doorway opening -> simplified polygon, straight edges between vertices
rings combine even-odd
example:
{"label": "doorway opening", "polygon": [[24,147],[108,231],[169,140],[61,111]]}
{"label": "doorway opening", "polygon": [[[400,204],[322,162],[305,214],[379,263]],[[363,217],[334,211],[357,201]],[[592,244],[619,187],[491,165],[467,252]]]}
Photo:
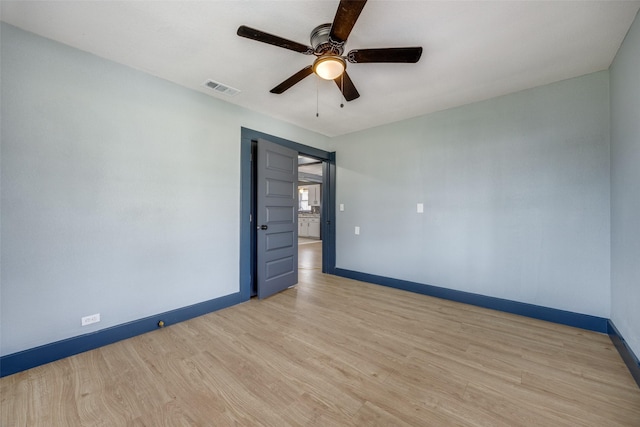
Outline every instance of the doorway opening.
{"label": "doorway opening", "polygon": [[[323,273],[333,274],[335,270],[335,153],[322,150],[242,127],[241,134],[241,195],[240,218],[240,292],[242,300],[247,300],[257,293],[256,287],[258,272],[257,261],[257,227],[265,224],[257,224],[257,191],[259,184],[259,180],[255,171],[258,141],[263,140],[294,150],[304,158],[298,162],[307,163],[316,163],[315,169],[320,168],[321,174],[306,172],[312,175],[318,175],[319,183],[313,182],[310,176],[304,175],[303,185],[321,185],[319,194],[313,194],[315,198],[311,201],[314,206],[309,203],[309,191],[307,191],[307,204],[303,207],[311,213],[318,212],[319,238],[315,244],[321,255],[321,266]],[[298,205],[295,211],[297,225]],[[299,189],[295,196],[298,202]],[[294,242],[298,250],[298,241]]]}
{"label": "doorway opening", "polygon": [[298,269],[303,272],[322,268],[322,231],[320,226],[323,221],[322,214],[323,168],[324,161],[298,154]]}

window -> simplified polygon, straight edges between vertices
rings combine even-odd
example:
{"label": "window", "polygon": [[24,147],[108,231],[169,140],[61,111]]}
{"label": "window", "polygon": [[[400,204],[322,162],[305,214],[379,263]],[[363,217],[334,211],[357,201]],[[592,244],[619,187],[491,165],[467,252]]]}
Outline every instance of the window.
{"label": "window", "polygon": [[304,188],[299,188],[299,211],[310,211],[311,209],[309,205],[309,193],[308,189]]}

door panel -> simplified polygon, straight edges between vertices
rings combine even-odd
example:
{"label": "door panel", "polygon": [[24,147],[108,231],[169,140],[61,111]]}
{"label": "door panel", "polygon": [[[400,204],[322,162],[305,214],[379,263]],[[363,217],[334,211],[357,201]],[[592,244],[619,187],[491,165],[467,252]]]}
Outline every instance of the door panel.
{"label": "door panel", "polygon": [[267,182],[267,196],[272,197],[282,197],[286,198],[290,197],[292,189],[291,183],[286,181],[281,181],[276,179],[272,179]]}
{"label": "door panel", "polygon": [[259,138],[257,154],[257,239],[256,267],[258,297],[262,299],[296,284],[298,275],[297,226],[297,151]]}
{"label": "door panel", "polygon": [[294,243],[292,233],[288,232],[281,233],[274,233],[266,235],[266,250],[270,251],[278,249],[291,247]]}
{"label": "door panel", "polygon": [[[285,206],[265,206],[265,215],[266,221],[275,224],[288,224],[293,220],[295,224],[295,212],[293,207]],[[271,200],[271,203],[277,203],[281,200]]]}

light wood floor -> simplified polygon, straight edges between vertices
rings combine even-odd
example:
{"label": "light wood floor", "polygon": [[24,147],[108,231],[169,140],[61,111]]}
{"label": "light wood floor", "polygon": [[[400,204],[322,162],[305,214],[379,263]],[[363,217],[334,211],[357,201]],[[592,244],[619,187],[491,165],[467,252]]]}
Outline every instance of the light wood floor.
{"label": "light wood floor", "polygon": [[607,336],[600,334],[321,274],[317,262],[320,244],[301,246],[300,285],[260,302],[256,300],[1,379],[1,426],[223,426],[234,425],[371,426],[640,426],[640,391]]}

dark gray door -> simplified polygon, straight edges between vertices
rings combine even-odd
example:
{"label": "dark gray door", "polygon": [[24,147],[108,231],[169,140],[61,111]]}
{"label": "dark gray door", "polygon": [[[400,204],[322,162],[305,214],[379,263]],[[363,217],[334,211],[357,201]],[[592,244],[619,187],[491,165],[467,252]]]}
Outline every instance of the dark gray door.
{"label": "dark gray door", "polygon": [[257,152],[257,247],[256,252],[257,266],[256,270],[258,298],[263,299],[296,284],[298,279],[297,222],[297,160],[298,152],[259,138]]}

